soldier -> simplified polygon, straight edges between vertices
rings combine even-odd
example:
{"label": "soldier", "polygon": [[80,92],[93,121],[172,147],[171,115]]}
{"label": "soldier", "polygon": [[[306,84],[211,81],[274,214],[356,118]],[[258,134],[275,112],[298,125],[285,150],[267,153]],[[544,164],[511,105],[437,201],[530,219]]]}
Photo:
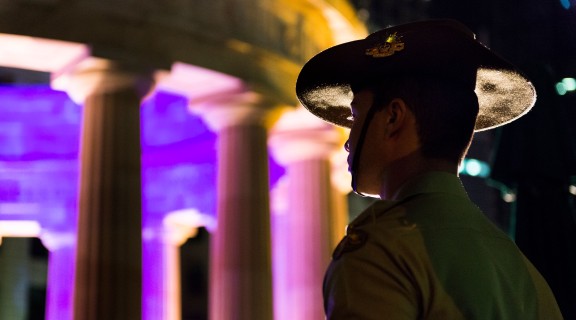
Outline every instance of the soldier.
{"label": "soldier", "polygon": [[324,307],[328,319],[562,319],[557,303],[546,281],[509,238],[488,219],[469,199],[458,176],[458,167],[469,147],[474,132],[491,129],[515,120],[530,110],[536,99],[535,89],[521,72],[477,41],[473,33],[460,23],[450,20],[432,20],[396,26],[373,33],[365,39],[341,44],[321,52],[304,65],[298,78],[296,88],[298,99],[313,114],[334,124],[350,128],[350,135],[345,147],[349,154],[348,160],[354,192],[381,198],[348,225],[347,234],[335,250],[324,281]]}

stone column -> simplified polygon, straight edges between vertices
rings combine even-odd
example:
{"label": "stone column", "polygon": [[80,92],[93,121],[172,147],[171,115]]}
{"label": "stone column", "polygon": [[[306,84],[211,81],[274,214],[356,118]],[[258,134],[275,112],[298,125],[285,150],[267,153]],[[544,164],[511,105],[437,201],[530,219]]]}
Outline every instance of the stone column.
{"label": "stone column", "polygon": [[45,317],[46,320],[73,320],[73,297],[75,266],[75,241],[76,236],[74,232],[56,231],[47,231],[43,230],[40,236],[42,243],[49,251],[46,304]]}
{"label": "stone column", "polygon": [[301,108],[283,116],[272,131],[270,142],[275,159],[286,167],[287,178],[287,206],[284,218],[285,223],[276,227],[285,228],[277,233],[285,235],[285,239],[276,239],[279,245],[285,248],[287,266],[276,266],[285,272],[284,290],[278,298],[276,320],[291,319],[324,319],[322,291],[322,284],[333,246],[333,229],[341,222],[340,211],[334,207],[334,189],[331,179],[331,155],[342,146],[343,138],[339,130],[315,118]]}
{"label": "stone column", "polygon": [[103,59],[92,59],[83,62],[73,71],[67,89],[72,98],[84,104],[81,144],[81,161],[75,283],[74,296],[74,316],[75,320],[96,319],[141,319],[141,250],[142,230],[141,225],[140,108],[141,100],[151,87],[151,77],[136,70]]}
{"label": "stone column", "polygon": [[29,272],[30,268],[30,238],[4,238],[0,250],[0,319],[4,319],[23,320],[27,318],[28,302],[28,290],[30,282]]}
{"label": "stone column", "polygon": [[[336,247],[345,235],[347,226],[349,222],[349,210],[348,195],[352,192],[351,183],[351,176],[348,170],[348,165],[347,161],[348,153],[343,147],[344,140],[338,146],[335,153],[331,157],[332,166],[331,171],[332,173],[331,178],[333,189],[332,195],[333,197],[333,212],[331,216],[331,249],[335,249]],[[344,129],[338,129],[344,135],[343,140],[349,135]]]}
{"label": "stone column", "polygon": [[267,130],[265,126],[266,105],[260,96],[251,92],[241,92],[236,94],[232,94],[191,106],[193,111],[201,115],[212,129],[218,133],[218,169],[217,226],[212,238],[210,257],[210,282],[209,311],[211,320],[221,320],[236,319],[240,320],[273,319],[272,297],[270,222],[267,139]]}
{"label": "stone column", "polygon": [[144,281],[143,288],[144,295],[142,320],[177,320],[181,319],[181,281],[180,258],[180,246],[184,244],[188,238],[194,237],[201,225],[196,223],[193,218],[187,217],[183,214],[169,215],[163,221],[152,227],[147,227],[144,232],[144,239],[143,258],[144,262],[143,277]]}

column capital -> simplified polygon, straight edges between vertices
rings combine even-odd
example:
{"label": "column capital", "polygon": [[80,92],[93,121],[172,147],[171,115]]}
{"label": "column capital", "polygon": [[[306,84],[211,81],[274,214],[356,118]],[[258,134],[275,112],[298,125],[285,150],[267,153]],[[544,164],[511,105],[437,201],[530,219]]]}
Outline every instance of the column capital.
{"label": "column capital", "polygon": [[73,247],[76,242],[76,234],[71,231],[58,231],[42,230],[39,236],[39,238],[44,246],[51,252],[59,249],[65,247]]}
{"label": "column capital", "polygon": [[216,96],[212,96],[208,99],[194,100],[190,102],[189,110],[193,113],[201,116],[210,128],[217,132],[228,127],[257,124],[258,125],[266,125],[269,119],[269,114],[273,104],[262,95],[252,91],[240,90],[233,92],[229,92]]}
{"label": "column capital", "polygon": [[162,227],[162,239],[168,243],[179,246],[185,243],[187,239],[195,237],[200,227],[204,227],[212,231],[215,227],[215,220],[211,215],[204,214],[192,209],[185,209],[172,212],[166,215],[163,220]]}
{"label": "column capital", "polygon": [[142,239],[145,241],[158,241],[165,244],[178,247],[184,244],[189,238],[193,238],[197,233],[198,229],[195,227],[177,224],[173,224],[167,225],[165,224],[154,227],[147,227],[143,229]]}
{"label": "column capital", "polygon": [[345,137],[343,130],[325,122],[312,115],[302,107],[297,108],[284,113],[276,124],[272,129],[269,141],[272,153],[277,161],[284,165],[300,161],[312,159],[330,159],[333,154],[343,145]]}
{"label": "column capital", "polygon": [[51,84],[53,88],[67,92],[71,99],[78,104],[82,104],[89,95],[96,94],[107,93],[129,88],[133,89],[142,97],[146,96],[153,87],[153,79],[151,71],[115,61],[99,58],[91,57],[81,61],[68,72],[54,79]]}

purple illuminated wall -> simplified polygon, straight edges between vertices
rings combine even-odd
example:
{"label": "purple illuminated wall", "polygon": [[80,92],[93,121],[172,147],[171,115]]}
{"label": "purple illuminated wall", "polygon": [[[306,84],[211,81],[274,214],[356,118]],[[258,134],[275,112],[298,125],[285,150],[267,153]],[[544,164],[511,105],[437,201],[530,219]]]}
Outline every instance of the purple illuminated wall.
{"label": "purple illuminated wall", "polygon": [[[71,101],[65,93],[55,91],[45,86],[0,86],[0,220],[34,220],[39,222],[45,231],[74,232],[76,222],[79,139],[82,108]],[[200,119],[188,112],[186,98],[159,92],[143,103],[142,111],[143,228],[153,228],[160,225],[165,215],[176,210],[193,209],[205,215],[215,217],[216,181],[216,135],[208,130]],[[48,296],[51,289],[60,296],[52,302],[49,296],[47,308],[55,318],[61,320],[71,315],[68,311],[71,307],[71,274],[55,271],[49,281],[59,288],[48,288]],[[156,249],[144,243],[143,250],[144,269],[157,262]],[[144,270],[144,315],[147,301],[154,303],[154,298],[147,300],[147,294],[153,294],[154,284],[159,279],[148,279]],[[270,159],[270,181],[272,186],[283,174],[283,168]]]}
{"label": "purple illuminated wall", "polygon": [[36,220],[47,228],[65,229],[74,228],[75,222],[77,180],[78,174],[78,155],[79,125],[81,117],[81,109],[69,100],[66,94],[43,87],[0,87],[0,203],[9,204],[8,209],[0,211],[0,220]]}
{"label": "purple illuminated wall", "polygon": [[[22,208],[32,208],[24,204],[40,203],[43,211],[35,213],[29,209],[27,214],[0,212],[0,219],[31,219],[40,221],[42,225],[63,228],[73,227],[75,212],[78,172],[78,152],[81,115],[82,108],[70,101],[65,93],[54,91],[46,87],[0,87],[0,202],[23,204]],[[159,93],[146,101],[142,108],[143,194],[144,222],[160,220],[164,214],[178,209],[193,208],[205,214],[215,215],[215,135],[209,131],[198,118],[187,112],[185,98]]]}

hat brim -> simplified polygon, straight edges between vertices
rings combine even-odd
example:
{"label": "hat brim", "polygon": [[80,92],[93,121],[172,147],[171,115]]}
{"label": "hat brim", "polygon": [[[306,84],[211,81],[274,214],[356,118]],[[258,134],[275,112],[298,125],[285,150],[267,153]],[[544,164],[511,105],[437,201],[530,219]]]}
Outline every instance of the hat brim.
{"label": "hat brim", "polygon": [[[479,112],[474,131],[482,131],[497,127],[519,118],[531,109],[536,99],[535,89],[526,77],[516,68],[476,40],[474,34],[460,23],[450,20],[433,20],[407,24],[385,29],[372,34],[366,38],[338,45],[319,53],[306,63],[299,74],[296,86],[296,91],[298,98],[305,108],[315,115],[336,125],[350,128],[352,124],[350,105],[353,96],[351,87],[360,83],[374,82],[381,78],[402,75],[427,75],[449,79],[477,93],[479,104]],[[392,50],[391,54],[377,57],[368,53],[387,41],[393,34],[401,44],[397,51]]]}

